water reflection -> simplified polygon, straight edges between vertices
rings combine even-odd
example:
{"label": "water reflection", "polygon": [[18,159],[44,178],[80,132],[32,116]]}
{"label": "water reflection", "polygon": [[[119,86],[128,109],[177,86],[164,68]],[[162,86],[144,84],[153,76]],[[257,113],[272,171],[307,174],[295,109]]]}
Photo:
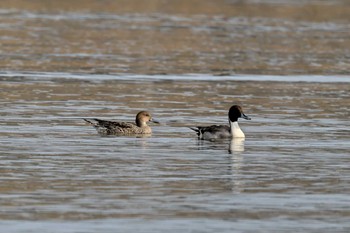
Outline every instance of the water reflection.
{"label": "water reflection", "polygon": [[[1,184],[0,219],[37,219],[42,222],[48,219],[99,219],[119,219],[124,217],[164,219],[164,216],[191,220],[202,218],[215,222],[219,219],[241,219],[248,225],[258,222],[268,213],[271,220],[279,223],[281,215],[299,222],[301,212],[306,226],[313,225],[312,218],[335,221],[348,216],[349,188],[348,164],[349,136],[344,129],[349,128],[348,116],[343,108],[350,100],[348,86],[341,83],[240,81],[215,77],[211,79],[193,80],[180,76],[171,81],[157,80],[152,75],[152,80],[115,80],[113,75],[101,81],[94,76],[85,80],[79,79],[44,79],[23,78],[20,82],[3,78],[0,83],[2,106],[0,111],[3,121],[0,128],[1,158]],[[142,107],[149,109],[165,124],[154,125],[152,137],[141,138],[129,136],[117,137],[100,137],[94,128],[85,124],[80,118],[87,116],[101,116],[111,119],[121,116],[124,122]],[[256,119],[252,123],[241,122],[247,137],[214,141],[197,140],[195,134],[187,126],[212,124],[214,116],[217,124],[227,124],[226,110],[234,100],[247,107]]]}
{"label": "water reflection", "polygon": [[229,150],[228,140],[223,139],[209,140],[204,140],[196,139],[197,141],[198,150],[212,150],[225,151]]}
{"label": "water reflection", "polygon": [[240,153],[244,152],[244,146],[245,138],[234,138],[230,140],[229,149],[229,153],[234,154],[242,154]]}
{"label": "water reflection", "polygon": [[236,152],[231,155],[231,163],[232,181],[232,192],[235,193],[241,193],[244,188],[244,181],[242,177],[242,170],[244,158],[241,152]]}
{"label": "water reflection", "polygon": [[244,146],[245,138],[234,138],[230,140],[229,146],[229,150],[228,150],[231,155],[231,162],[232,182],[232,192],[235,193],[241,193],[244,188],[241,172],[242,172],[241,169],[243,165],[243,153],[245,149]]}
{"label": "water reflection", "polygon": [[231,139],[227,139],[207,140],[203,140],[197,139],[197,142],[198,150],[217,150],[228,151],[229,154],[240,155],[244,152],[245,148],[244,146],[245,140],[244,138],[235,138]]}

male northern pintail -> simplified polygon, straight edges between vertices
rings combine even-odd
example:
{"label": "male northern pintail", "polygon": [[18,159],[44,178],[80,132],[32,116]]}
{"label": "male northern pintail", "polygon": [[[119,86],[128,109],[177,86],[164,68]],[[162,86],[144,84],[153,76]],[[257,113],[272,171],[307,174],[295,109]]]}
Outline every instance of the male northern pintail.
{"label": "male northern pintail", "polygon": [[251,118],[250,118],[244,114],[241,107],[237,105],[233,105],[230,109],[228,113],[229,122],[229,126],[227,125],[213,125],[205,127],[191,127],[189,128],[193,130],[198,133],[197,134],[199,139],[206,140],[212,140],[226,138],[230,137],[233,138],[244,138],[245,136],[243,132],[240,128],[238,124],[238,118],[243,118],[247,120],[251,120]]}
{"label": "male northern pintail", "polygon": [[160,123],[157,121],[153,120],[151,114],[146,111],[140,111],[136,116],[136,118],[135,123],[127,122],[108,121],[94,118],[95,119],[83,119],[87,122],[94,126],[99,134],[106,135],[123,135],[144,134],[151,134],[152,132],[151,128],[147,125],[147,121],[148,122]]}

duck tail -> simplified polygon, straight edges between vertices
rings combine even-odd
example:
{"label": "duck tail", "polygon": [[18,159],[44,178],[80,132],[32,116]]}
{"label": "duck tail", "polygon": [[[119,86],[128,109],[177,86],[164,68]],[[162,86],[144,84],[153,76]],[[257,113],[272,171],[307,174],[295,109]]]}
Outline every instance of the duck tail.
{"label": "duck tail", "polygon": [[93,126],[96,126],[96,123],[95,123],[90,120],[84,118],[82,119]]}
{"label": "duck tail", "polygon": [[200,130],[196,127],[187,127],[196,132],[197,132]]}
{"label": "duck tail", "polygon": [[198,127],[189,127],[189,128],[197,133],[197,136],[200,136],[201,134],[201,129]]}

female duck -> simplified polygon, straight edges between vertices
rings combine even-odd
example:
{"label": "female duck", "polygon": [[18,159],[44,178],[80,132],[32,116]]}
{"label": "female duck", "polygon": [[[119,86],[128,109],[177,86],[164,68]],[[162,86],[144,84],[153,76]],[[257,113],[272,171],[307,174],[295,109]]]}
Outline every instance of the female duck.
{"label": "female duck", "polygon": [[230,109],[228,113],[229,122],[229,126],[227,125],[213,125],[205,127],[190,127],[190,129],[194,130],[197,134],[199,139],[206,140],[212,140],[226,138],[244,138],[245,136],[243,132],[240,128],[238,124],[238,118],[243,118],[247,120],[251,120],[251,118],[250,118],[244,114],[241,107],[237,105],[233,105]]}
{"label": "female duck", "polygon": [[136,118],[135,123],[128,122],[124,122],[110,121],[98,119],[95,118],[90,120],[86,119],[84,119],[85,121],[89,123],[96,128],[97,132],[102,135],[122,135],[145,134],[151,134],[152,132],[151,128],[147,125],[147,122],[151,122],[158,123],[157,121],[153,120],[151,114],[146,111],[140,111],[136,116]]}

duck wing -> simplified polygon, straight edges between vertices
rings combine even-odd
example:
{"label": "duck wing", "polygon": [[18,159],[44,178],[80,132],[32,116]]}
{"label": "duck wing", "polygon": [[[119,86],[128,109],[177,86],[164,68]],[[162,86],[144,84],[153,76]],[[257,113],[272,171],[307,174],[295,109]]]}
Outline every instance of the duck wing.
{"label": "duck wing", "polygon": [[[204,126],[190,127],[190,129],[194,130],[197,134],[197,136],[201,139],[203,139],[209,136],[210,137],[222,137],[226,135],[229,135],[230,131],[230,127],[227,125],[212,125],[210,126]],[[203,137],[204,136],[206,137]]]}
{"label": "duck wing", "polygon": [[92,125],[97,128],[100,127],[106,128],[107,129],[112,130],[116,128],[132,128],[136,126],[132,123],[125,122],[121,122],[105,120],[95,118],[93,119],[84,119],[84,120]]}

